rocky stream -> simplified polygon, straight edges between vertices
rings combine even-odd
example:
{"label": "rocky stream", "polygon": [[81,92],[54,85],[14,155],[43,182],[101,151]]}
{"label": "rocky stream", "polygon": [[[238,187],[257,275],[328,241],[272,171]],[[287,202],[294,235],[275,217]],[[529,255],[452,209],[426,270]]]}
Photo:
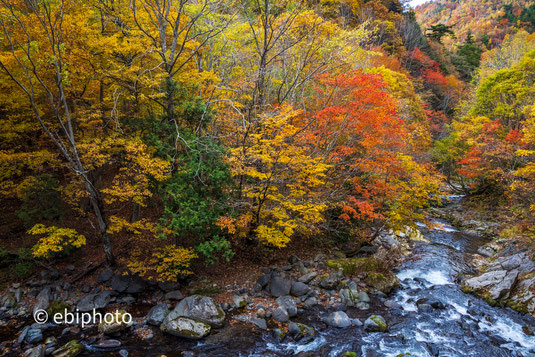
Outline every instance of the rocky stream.
{"label": "rocky stream", "polygon": [[[420,229],[424,239],[411,240],[410,253],[396,269],[393,283],[373,290],[357,279],[346,278],[321,256],[313,261],[300,262],[296,257],[285,267],[264,269],[264,274],[249,284],[249,288],[235,293],[232,302],[219,305],[210,297],[195,295],[184,298],[174,286],[160,286],[161,291],[152,299],[138,299],[136,294],[147,288],[140,281],[119,279],[110,272],[101,273],[98,280],[112,289],[93,287],[76,297],[76,306],[81,310],[118,308],[126,310],[135,317],[132,324],[91,325],[85,328],[34,323],[30,311],[40,304],[49,309],[54,300],[74,301],[74,296],[62,292],[70,287],[53,285],[40,289],[33,307],[17,303],[24,292],[17,284],[4,296],[0,316],[3,326],[0,332],[1,345],[5,354],[40,356],[161,356],[354,356],[535,356],[534,318],[528,313],[523,314],[508,307],[492,306],[484,299],[464,292],[461,285],[468,277],[479,274],[474,270],[473,257],[489,239],[460,231],[441,219],[433,218],[431,228],[421,224]],[[510,286],[503,287],[505,278],[495,285],[498,295],[509,294]],[[382,236],[383,243],[395,245],[395,236]],[[267,296],[273,301],[268,304],[259,299]],[[10,304],[5,296],[10,296],[16,303]],[[510,276],[510,271],[504,270],[503,276]]]}

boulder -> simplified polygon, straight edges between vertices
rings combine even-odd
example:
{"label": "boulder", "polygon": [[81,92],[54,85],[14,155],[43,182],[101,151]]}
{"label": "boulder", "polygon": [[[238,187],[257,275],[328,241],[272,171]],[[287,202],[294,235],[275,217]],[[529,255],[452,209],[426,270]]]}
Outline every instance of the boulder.
{"label": "boulder", "polygon": [[160,326],[165,318],[169,311],[167,305],[163,303],[158,303],[158,304],[151,308],[147,316],[147,323],[151,325],[158,326]]}
{"label": "boulder", "polygon": [[109,304],[114,293],[112,290],[105,290],[97,294],[89,294],[84,296],[78,301],[77,305],[77,309],[82,312],[86,312],[91,311],[94,309],[103,309]]}
{"label": "boulder", "polygon": [[388,272],[376,273],[369,273],[366,278],[365,281],[366,284],[386,294],[388,294],[393,290],[400,286],[400,282],[396,275],[389,271]]}
{"label": "boulder", "polygon": [[39,345],[34,348],[33,348],[28,356],[29,357],[44,357],[45,355],[45,349],[44,345]]}
{"label": "boulder", "polygon": [[305,274],[298,279],[299,282],[305,283],[307,284],[317,276],[317,273],[313,271],[314,272],[312,272]]}
{"label": "boulder", "polygon": [[315,332],[313,328],[312,328],[307,325],[300,323],[290,322],[288,331],[290,335],[294,338],[294,340],[298,341],[302,343],[307,343],[313,340]]}
{"label": "boulder", "polygon": [[301,296],[305,295],[309,292],[310,288],[305,283],[299,282],[293,282],[291,286],[291,295],[298,297]]}
{"label": "boulder", "polygon": [[490,299],[496,300],[509,297],[512,288],[513,288],[519,274],[519,271],[515,269],[511,271],[501,270],[490,271],[481,275],[466,280],[463,285],[463,289],[466,291],[488,290]]}
{"label": "boulder", "polygon": [[348,327],[352,325],[352,321],[351,320],[345,312],[341,311],[335,311],[337,312],[333,312],[325,319],[325,323],[329,325],[330,326],[340,328],[344,328]]}
{"label": "boulder", "polygon": [[107,321],[103,318],[101,322],[98,327],[98,331],[105,334],[110,334],[122,331],[133,325],[132,317],[124,310],[119,310],[119,311],[111,313],[112,318],[111,321]]}
{"label": "boulder", "polygon": [[158,288],[164,291],[165,292],[169,292],[174,291],[179,289],[180,285],[179,283],[175,282],[158,282]]}
{"label": "boulder", "polygon": [[507,271],[518,270],[520,274],[529,273],[535,271],[535,264],[525,252],[521,252],[509,256],[497,258],[492,264],[487,267],[487,270],[505,270]]}
{"label": "boulder", "polygon": [[234,306],[237,308],[241,308],[246,306],[247,304],[248,297],[246,296],[234,295],[232,299],[233,299]]}
{"label": "boulder", "polygon": [[286,336],[285,332],[280,329],[276,328],[277,329],[273,329],[272,332],[273,338],[278,342],[276,343],[280,343],[284,340]]}
{"label": "boulder", "polygon": [[385,332],[388,330],[386,322],[382,316],[378,315],[372,315],[366,319],[364,323],[364,328],[366,331],[375,332]]}
{"label": "boulder", "polygon": [[275,301],[278,305],[284,308],[287,312],[288,313],[289,317],[293,317],[297,315],[297,306],[295,301],[292,297],[288,296],[282,296],[278,298]]}
{"label": "boulder", "polygon": [[339,293],[341,297],[344,304],[348,306],[358,306],[360,303],[360,306],[364,307],[367,305],[369,306],[370,299],[367,293],[363,291],[359,291],[355,289],[346,288],[348,289],[341,289]]}
{"label": "boulder", "polygon": [[31,328],[27,330],[26,335],[24,340],[29,344],[34,344],[43,340],[43,335],[41,329],[37,328]]}
{"label": "boulder", "polygon": [[190,319],[208,324],[213,327],[222,327],[225,319],[225,312],[216,304],[212,298],[198,295],[194,295],[185,298],[168,314],[164,320],[164,323],[169,320],[175,320],[180,317],[185,317]]}
{"label": "boulder", "polygon": [[199,321],[184,317],[178,317],[174,319],[165,319],[160,328],[164,332],[173,335],[181,337],[195,340],[204,337],[210,333],[211,327],[209,324]]}
{"label": "boulder", "polygon": [[113,290],[122,293],[126,293],[133,294],[140,293],[145,290],[146,286],[145,281],[136,275],[114,275],[111,283]]}
{"label": "boulder", "polygon": [[266,330],[267,328],[267,324],[265,319],[256,317],[252,317],[250,321],[259,328],[263,330]]}
{"label": "boulder", "polygon": [[173,290],[175,291],[170,291],[165,294],[164,297],[167,300],[173,300],[178,301],[183,299],[184,297],[180,290]]}
{"label": "boulder", "polygon": [[273,312],[272,317],[272,318],[279,322],[283,323],[289,321],[289,315],[287,311],[284,307],[280,306]]}
{"label": "boulder", "polygon": [[472,290],[478,290],[491,285],[496,285],[504,279],[507,274],[507,270],[499,270],[495,271],[491,271],[475,277],[469,279],[464,282],[464,285],[468,288]]}
{"label": "boulder", "polygon": [[319,303],[318,299],[315,297],[310,297],[305,300],[304,305],[305,308],[310,309],[318,305]]}
{"label": "boulder", "polygon": [[47,288],[42,289],[37,296],[37,300],[36,303],[33,308],[33,314],[34,314],[39,310],[45,310],[49,308],[50,304],[51,296],[51,292],[50,287],[45,287]]}
{"label": "boulder", "polygon": [[98,284],[101,284],[106,282],[110,280],[113,276],[113,274],[114,274],[112,269],[105,269],[98,275],[96,280]]}
{"label": "boulder", "polygon": [[272,278],[269,283],[269,291],[272,296],[277,297],[284,296],[290,294],[292,284],[291,281],[285,279],[277,276],[277,277]]}
{"label": "boulder", "polygon": [[82,344],[81,344],[75,340],[72,340],[67,343],[58,349],[53,352],[52,355],[56,357],[72,357],[76,356],[82,352],[84,348]]}
{"label": "boulder", "polygon": [[485,257],[492,257],[495,253],[494,249],[493,249],[490,247],[486,246],[482,246],[478,248],[477,253]]}
{"label": "boulder", "polygon": [[256,282],[257,283],[263,288],[265,288],[270,281],[271,279],[271,274],[265,274],[258,278]]}
{"label": "boulder", "polygon": [[516,282],[519,272],[518,270],[513,270],[508,272],[502,281],[492,287],[489,291],[490,297],[495,300],[502,298],[508,298],[512,289]]}
{"label": "boulder", "polygon": [[321,280],[319,284],[321,288],[328,290],[333,290],[337,288],[340,283],[341,279],[339,274],[335,273],[336,274],[331,274]]}

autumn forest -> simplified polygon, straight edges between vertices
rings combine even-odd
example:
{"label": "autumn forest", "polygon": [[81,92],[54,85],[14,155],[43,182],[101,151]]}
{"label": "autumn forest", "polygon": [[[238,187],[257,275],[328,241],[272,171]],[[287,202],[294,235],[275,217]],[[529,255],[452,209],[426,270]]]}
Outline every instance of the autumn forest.
{"label": "autumn forest", "polygon": [[[513,279],[506,291],[471,279],[462,282],[462,290],[480,297],[493,306],[507,306],[528,316],[535,313],[535,197],[535,6],[530,0],[436,0],[415,7],[399,0],[0,0],[0,261],[0,289],[6,289],[1,316],[10,327],[7,312],[22,307],[5,305],[13,285],[43,279],[68,281],[76,288],[76,298],[50,288],[45,309],[53,309],[68,300],[70,305],[97,287],[116,292],[118,304],[132,285],[122,291],[115,285],[122,277],[175,286],[148,302],[182,300],[167,297],[170,290],[193,297],[210,296],[227,311],[249,305],[255,316],[299,342],[309,326],[278,318],[264,300],[260,315],[257,299],[269,298],[290,295],[305,304],[313,297],[330,312],[339,301],[364,313],[366,300],[353,301],[353,295],[365,290],[374,300],[404,287],[400,269],[422,244],[447,221],[458,232],[485,238],[467,239],[480,254],[472,265],[488,275],[494,262],[522,255],[513,273],[503,265],[503,282]],[[29,333],[18,345],[2,344],[5,353],[51,347],[44,342],[28,342]],[[530,323],[526,322],[521,346],[535,350]],[[344,349],[339,356],[372,356],[360,345]],[[177,332],[165,319],[160,330],[187,340],[193,332]],[[182,311],[182,317],[220,328],[219,324]],[[373,317],[363,330],[385,332]],[[224,287],[240,278],[248,288],[232,290]],[[287,292],[278,293],[277,279],[291,281]],[[138,304],[152,289],[131,292]],[[265,284],[255,279],[269,266]],[[90,343],[68,353],[88,353]],[[42,284],[28,300],[42,297]],[[337,272],[342,274],[332,287],[327,283]],[[251,351],[242,343],[229,351]],[[150,325],[129,327],[132,335]],[[318,272],[311,280],[293,277]],[[418,356],[419,347],[405,348]],[[206,350],[198,355],[220,355]]]}

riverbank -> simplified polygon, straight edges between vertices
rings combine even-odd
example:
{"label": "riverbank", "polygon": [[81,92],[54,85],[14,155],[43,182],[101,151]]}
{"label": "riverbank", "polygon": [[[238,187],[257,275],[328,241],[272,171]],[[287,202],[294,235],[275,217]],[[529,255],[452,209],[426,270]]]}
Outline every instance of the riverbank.
{"label": "riverbank", "polygon": [[[460,284],[463,278],[478,273],[472,263],[473,257],[489,239],[479,235],[467,234],[438,218],[436,210],[429,215],[428,225],[421,223],[421,231],[392,232],[380,234],[371,244],[347,255],[340,251],[304,257],[291,256],[280,264],[265,266],[247,274],[251,278],[229,279],[222,285],[206,280],[186,287],[175,284],[149,283],[137,278],[129,278],[105,269],[95,272],[94,282],[71,285],[61,281],[61,275],[44,272],[39,279],[12,286],[3,296],[1,314],[4,325],[1,331],[3,352],[39,356],[107,355],[111,352],[122,356],[197,355],[233,356],[238,354],[272,356],[300,355],[313,356],[394,356],[406,354],[425,356],[453,355],[480,356],[482,352],[490,356],[527,356],[535,351],[532,317],[501,307],[493,307],[477,297],[462,292]],[[111,312],[122,309],[133,316],[133,323],[90,324],[84,327],[34,323],[31,316],[35,308],[43,308],[51,313],[66,307],[71,310]],[[445,209],[456,209],[455,203]]]}

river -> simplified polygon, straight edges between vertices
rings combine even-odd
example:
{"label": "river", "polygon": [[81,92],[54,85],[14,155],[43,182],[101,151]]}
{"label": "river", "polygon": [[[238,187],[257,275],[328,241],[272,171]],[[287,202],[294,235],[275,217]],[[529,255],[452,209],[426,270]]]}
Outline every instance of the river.
{"label": "river", "polygon": [[[269,332],[262,334],[251,331],[248,327],[231,338],[217,342],[209,338],[200,342],[188,341],[160,334],[153,339],[141,342],[137,339],[123,340],[123,347],[129,351],[131,356],[140,356],[164,354],[169,356],[180,355],[185,350],[196,356],[286,356],[290,355],[309,356],[344,356],[346,352],[354,352],[356,356],[441,356],[475,356],[479,357],[518,356],[535,356],[535,337],[524,334],[523,325],[535,330],[534,318],[520,314],[508,308],[492,307],[480,298],[462,292],[459,284],[460,276],[473,272],[467,260],[486,240],[459,232],[444,221],[434,220],[434,228],[429,229],[421,224],[421,230],[428,242],[415,241],[411,256],[396,271],[402,285],[389,297],[372,295],[372,307],[366,311],[353,308],[346,310],[349,316],[364,321],[370,314],[380,314],[387,320],[389,332],[365,332],[361,326],[338,329],[326,325],[320,320],[330,312],[323,309],[305,311],[294,320],[313,327],[316,332],[314,340],[306,344],[295,343],[289,338],[281,343],[276,342]],[[88,347],[84,355],[102,354]]]}
{"label": "river", "polygon": [[[339,356],[349,351],[355,352],[357,356],[399,356],[403,354],[413,356],[484,356],[488,357],[501,356],[535,356],[535,337],[524,334],[522,327],[527,326],[534,330],[535,325],[532,317],[522,315],[508,308],[492,307],[480,298],[463,293],[458,283],[460,275],[472,272],[467,259],[484,242],[479,238],[464,234],[451,227],[446,222],[437,220],[438,227],[432,229],[422,228],[422,233],[429,242],[416,242],[410,259],[399,267],[397,275],[401,281],[401,286],[389,299],[388,310],[380,311],[389,324],[389,333],[363,333],[362,328],[356,327],[342,330],[318,327],[319,336],[306,346],[293,343],[277,344],[267,337],[264,346],[241,355],[265,355],[270,352],[279,355],[297,354],[304,352],[325,356]],[[442,303],[445,307],[437,309],[433,308],[419,309],[417,302],[427,298],[427,303]],[[368,312],[348,310],[349,317],[365,317],[374,312],[373,308]],[[310,318],[306,322],[314,326],[314,318]]]}

